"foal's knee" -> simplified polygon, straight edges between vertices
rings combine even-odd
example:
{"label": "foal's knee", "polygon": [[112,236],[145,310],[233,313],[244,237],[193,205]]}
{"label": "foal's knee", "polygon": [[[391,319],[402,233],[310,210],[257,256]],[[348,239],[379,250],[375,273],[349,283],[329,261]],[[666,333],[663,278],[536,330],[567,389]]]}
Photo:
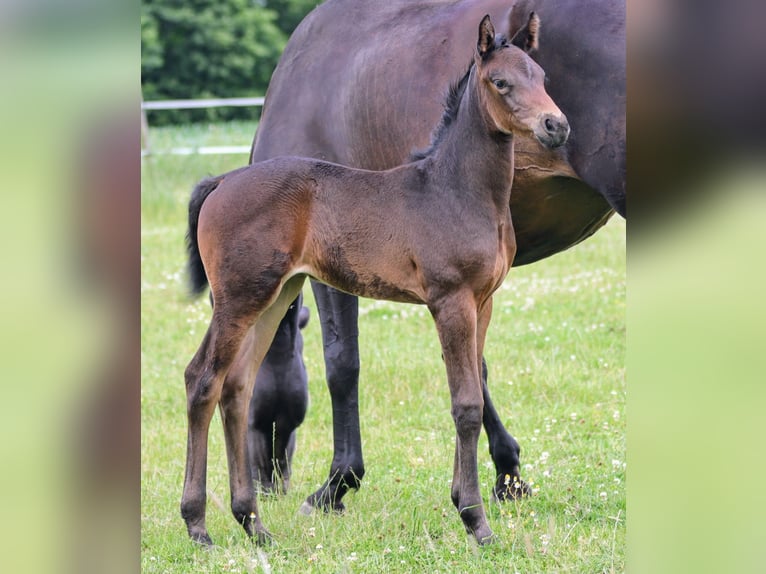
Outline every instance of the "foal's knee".
{"label": "foal's knee", "polygon": [[459,403],[452,406],[452,414],[458,434],[463,438],[468,438],[475,435],[478,436],[482,427],[483,407],[483,403]]}
{"label": "foal's knee", "polygon": [[182,518],[187,524],[190,536],[195,537],[195,533],[202,533],[205,529],[204,524],[206,501],[205,496],[192,496],[185,494],[181,501],[180,508]]}

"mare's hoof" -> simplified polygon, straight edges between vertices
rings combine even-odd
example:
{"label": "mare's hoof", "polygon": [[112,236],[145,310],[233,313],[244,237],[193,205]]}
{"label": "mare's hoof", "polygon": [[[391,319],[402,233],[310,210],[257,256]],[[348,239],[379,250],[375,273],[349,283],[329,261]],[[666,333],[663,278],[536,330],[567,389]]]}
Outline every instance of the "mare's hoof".
{"label": "mare's hoof", "polygon": [[304,501],[298,510],[299,514],[306,515],[306,516],[310,515],[319,508],[325,513],[331,513],[342,514],[346,511],[345,505],[341,502],[334,504],[320,504],[318,508],[314,506],[308,501]]}
{"label": "mare's hoof", "polygon": [[531,489],[523,480],[518,477],[512,477],[508,474],[499,477],[493,490],[493,498],[498,501],[503,502],[511,500],[516,500],[533,495]]}
{"label": "mare's hoof", "polygon": [[337,514],[344,514],[346,510],[345,505],[341,502],[331,505],[325,505],[323,510],[327,513],[331,512]]}

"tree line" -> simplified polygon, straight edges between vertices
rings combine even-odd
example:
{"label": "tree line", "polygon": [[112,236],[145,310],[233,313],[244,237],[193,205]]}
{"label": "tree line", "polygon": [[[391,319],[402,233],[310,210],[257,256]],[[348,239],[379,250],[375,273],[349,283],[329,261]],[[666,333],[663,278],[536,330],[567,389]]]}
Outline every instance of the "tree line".
{"label": "tree line", "polygon": [[[143,0],[141,7],[141,77],[143,98],[147,100],[186,99],[264,95],[272,73],[289,36],[305,15],[322,0]],[[195,110],[174,110],[149,112],[151,125],[243,119],[251,119],[259,114],[260,109],[242,108],[211,108]]]}

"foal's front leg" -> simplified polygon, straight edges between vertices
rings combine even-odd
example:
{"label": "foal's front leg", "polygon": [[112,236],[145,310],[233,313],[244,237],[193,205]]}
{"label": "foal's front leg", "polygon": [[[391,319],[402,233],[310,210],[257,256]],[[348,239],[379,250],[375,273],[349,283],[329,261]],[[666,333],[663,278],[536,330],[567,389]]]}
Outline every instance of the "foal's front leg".
{"label": "foal's front leg", "polygon": [[477,445],[482,423],[483,402],[477,353],[477,309],[472,293],[463,293],[452,297],[443,298],[436,304],[429,306],[435,321],[442,348],[451,396],[452,413],[457,435],[452,491],[452,497],[467,531],[473,534],[480,545],[490,542],[493,535],[487,521],[480,493],[478,477]]}

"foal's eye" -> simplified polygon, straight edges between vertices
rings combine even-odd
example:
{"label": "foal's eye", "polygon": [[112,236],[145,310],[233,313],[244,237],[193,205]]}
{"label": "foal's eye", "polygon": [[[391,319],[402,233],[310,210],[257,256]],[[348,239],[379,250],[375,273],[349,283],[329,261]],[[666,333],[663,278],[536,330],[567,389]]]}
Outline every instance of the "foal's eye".
{"label": "foal's eye", "polygon": [[497,79],[493,80],[493,82],[494,86],[499,90],[504,90],[508,88],[509,86],[508,82],[502,79]]}

